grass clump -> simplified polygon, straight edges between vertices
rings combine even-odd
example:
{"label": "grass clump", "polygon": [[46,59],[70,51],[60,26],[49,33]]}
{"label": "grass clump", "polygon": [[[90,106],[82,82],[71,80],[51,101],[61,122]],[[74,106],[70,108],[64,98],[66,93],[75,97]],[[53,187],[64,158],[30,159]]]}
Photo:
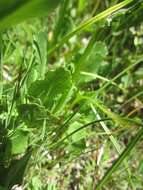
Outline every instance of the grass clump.
{"label": "grass clump", "polygon": [[[142,179],[143,175],[142,164],[142,153],[141,148],[143,131],[142,126],[142,97],[143,51],[142,44],[143,24],[141,19],[143,15],[143,2],[134,0],[114,1],[93,1],[87,2],[83,0],[75,1],[64,0],[52,2],[48,1],[32,1],[19,4],[7,2],[0,3],[3,7],[0,11],[0,65],[1,69],[0,78],[0,190],[16,189],[16,185],[29,190],[52,189],[56,190],[73,189],[139,189],[143,188]],[[16,25],[18,23],[28,18],[46,14],[45,10],[52,10],[59,6],[47,16],[38,19],[34,18]]]}

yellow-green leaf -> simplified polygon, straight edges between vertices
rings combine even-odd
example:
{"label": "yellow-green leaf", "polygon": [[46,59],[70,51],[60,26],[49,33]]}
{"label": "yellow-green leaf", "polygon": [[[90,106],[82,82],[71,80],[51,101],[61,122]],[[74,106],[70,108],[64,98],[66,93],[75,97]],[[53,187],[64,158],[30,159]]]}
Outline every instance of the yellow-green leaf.
{"label": "yellow-green leaf", "polygon": [[61,0],[53,0],[55,1],[49,0],[1,0],[0,3],[0,30],[4,29],[10,26],[11,25],[16,24],[30,18],[40,16],[45,15],[56,7],[60,1]]}

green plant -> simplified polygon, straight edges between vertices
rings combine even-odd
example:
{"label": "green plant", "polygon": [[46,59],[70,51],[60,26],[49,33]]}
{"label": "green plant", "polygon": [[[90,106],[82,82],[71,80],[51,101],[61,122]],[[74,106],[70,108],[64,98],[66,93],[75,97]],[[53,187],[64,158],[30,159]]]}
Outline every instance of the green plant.
{"label": "green plant", "polygon": [[[110,154],[120,155],[117,160],[101,180],[96,181],[96,185],[90,178],[86,185],[78,188],[101,189],[110,185],[111,175],[120,167],[123,162],[126,169],[127,177],[127,185],[132,188],[137,187],[132,176],[127,158],[130,152],[141,139],[142,135],[140,111],[134,116],[137,110],[135,106],[130,112],[123,106],[135,99],[138,104],[142,101],[141,94],[142,94],[141,81],[142,70],[140,70],[143,59],[140,44],[133,45],[132,43],[135,37],[131,32],[132,27],[137,28],[141,27],[141,23],[137,16],[142,16],[143,12],[143,8],[142,1],[128,0],[123,1],[117,4],[117,1],[108,1],[101,3],[97,2],[94,9],[94,13],[99,7],[102,11],[78,26],[74,26],[82,21],[81,17],[77,18],[76,24],[72,21],[75,19],[74,12],[74,7],[76,2],[72,2],[64,0],[59,1],[41,0],[30,1],[1,1],[0,5],[1,53],[1,81],[0,95],[1,99],[0,106],[0,183],[1,189],[11,189],[13,186],[22,184],[24,174],[26,169],[29,177],[34,176],[31,181],[26,180],[27,185],[26,189],[38,189],[42,188],[49,189],[55,188],[66,189],[63,187],[59,187],[53,183],[42,185],[40,181],[46,168],[53,170],[57,164],[61,164],[61,168],[87,153],[94,151],[97,147],[93,143],[96,136],[98,144],[106,144],[115,148],[115,152],[107,149],[106,154],[107,158]],[[34,26],[30,22],[7,30],[8,25],[14,25],[31,17],[44,15],[48,12],[55,8],[59,3],[59,8],[52,19],[49,15],[48,19],[35,20]],[[16,69],[17,75],[15,79],[11,77],[9,83],[3,76],[5,64],[12,68],[13,64]],[[133,141],[126,147],[122,138],[128,132],[135,136]],[[85,2],[80,0],[76,14],[83,14],[86,9]],[[102,159],[102,150],[97,160],[97,167]],[[83,38],[88,41],[84,48],[81,42]],[[130,89],[132,87],[131,80],[136,91],[130,94]],[[115,4],[103,11],[105,5],[107,6]],[[121,155],[123,149],[120,143],[126,148]],[[124,102],[120,107],[119,101]],[[105,172],[104,165],[101,172]],[[40,180],[37,184],[34,179]],[[140,100],[136,99],[140,96]],[[90,146],[86,146],[89,142]],[[80,176],[85,175],[85,172]],[[118,38],[122,39],[120,42]]]}
{"label": "green plant", "polygon": [[40,0],[42,1],[34,0],[27,1],[20,0],[22,1],[14,0],[16,1],[5,0],[7,1],[2,0],[0,3],[0,29],[6,28],[10,26],[8,25],[12,25],[20,22],[32,17],[40,16],[46,14],[57,6],[60,1],[56,0],[53,2],[52,2],[49,0]]}

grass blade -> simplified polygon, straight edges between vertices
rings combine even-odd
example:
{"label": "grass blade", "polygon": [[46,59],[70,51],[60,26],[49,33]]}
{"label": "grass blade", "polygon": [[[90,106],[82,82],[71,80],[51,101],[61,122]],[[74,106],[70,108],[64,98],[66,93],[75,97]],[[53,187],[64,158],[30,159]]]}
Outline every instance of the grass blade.
{"label": "grass blade", "polygon": [[48,54],[50,54],[58,48],[62,46],[65,43],[72,37],[78,33],[78,32],[82,31],[87,27],[88,27],[93,24],[96,23],[101,20],[107,17],[116,11],[124,7],[134,1],[135,0],[126,0],[122,2],[102,12],[88,20],[82,24],[74,30],[66,35],[63,39],[52,48],[48,51]]}
{"label": "grass blade", "polygon": [[[100,122],[101,125],[103,129],[109,138],[116,150],[118,154],[121,154],[122,152],[121,146],[120,145],[117,141],[115,137],[112,135],[110,130],[107,126],[103,120],[102,122]],[[125,159],[123,163],[126,169],[128,176],[128,180],[131,186],[134,186],[132,185],[131,176],[131,172],[130,172],[128,164],[126,160]],[[94,114],[96,115],[97,119],[101,119],[100,115],[99,114],[96,110],[94,106],[92,105],[94,104],[91,104],[91,108]]]}
{"label": "grass blade", "polygon": [[99,190],[104,187],[104,185],[108,182],[112,175],[119,167],[125,159],[130,153],[131,151],[140,140],[143,134],[143,128],[142,128],[131,141],[128,145],[127,147],[115,162],[109,169],[101,180],[101,182],[100,180],[96,187],[96,190]]}

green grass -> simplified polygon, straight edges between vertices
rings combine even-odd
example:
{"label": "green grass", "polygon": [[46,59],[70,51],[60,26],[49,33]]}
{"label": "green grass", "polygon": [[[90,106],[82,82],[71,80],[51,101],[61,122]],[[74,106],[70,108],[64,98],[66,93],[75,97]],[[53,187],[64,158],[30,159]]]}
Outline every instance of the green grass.
{"label": "green grass", "polygon": [[[142,180],[143,176],[142,153],[142,118],[143,100],[142,96],[143,56],[143,25],[142,21],[143,11],[143,2],[132,0],[117,1],[113,0],[91,1],[80,0],[76,1],[62,0],[53,2],[44,0],[39,2],[33,0],[29,2],[1,2],[0,7],[0,86],[0,190],[9,190],[17,184],[27,190],[68,190],[77,189],[82,190],[111,189],[142,189],[143,185]],[[29,19],[29,17],[38,17],[44,15],[44,17]],[[36,6],[41,7],[37,10]]]}

